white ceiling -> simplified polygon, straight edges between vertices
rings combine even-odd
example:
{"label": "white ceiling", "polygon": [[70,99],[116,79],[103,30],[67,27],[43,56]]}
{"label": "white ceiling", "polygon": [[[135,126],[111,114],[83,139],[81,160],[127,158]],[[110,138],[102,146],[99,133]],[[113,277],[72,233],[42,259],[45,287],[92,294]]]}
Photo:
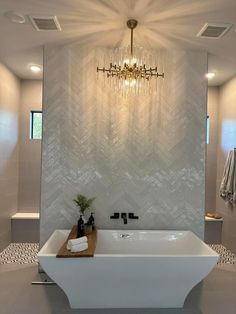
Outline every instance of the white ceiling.
{"label": "white ceiling", "polygon": [[[136,18],[139,23],[138,27],[135,31],[135,43],[143,46],[155,48],[162,47],[170,49],[175,48],[202,49],[207,50],[209,54],[209,71],[215,71],[216,75],[209,85],[219,85],[236,74],[236,0],[0,0],[0,59],[21,78],[40,78],[40,74],[32,74],[28,68],[29,64],[34,63],[42,65],[43,59],[43,45],[47,43],[62,43],[79,41],[83,44],[102,46],[128,45],[130,34],[126,26],[127,18]],[[26,24],[14,24],[3,14],[10,10],[16,11],[26,16],[30,14],[49,15],[57,15],[62,28],[61,32],[50,31],[44,32],[36,32],[27,18]],[[206,22],[232,23],[234,25],[226,35],[219,39],[202,39],[195,36]]]}

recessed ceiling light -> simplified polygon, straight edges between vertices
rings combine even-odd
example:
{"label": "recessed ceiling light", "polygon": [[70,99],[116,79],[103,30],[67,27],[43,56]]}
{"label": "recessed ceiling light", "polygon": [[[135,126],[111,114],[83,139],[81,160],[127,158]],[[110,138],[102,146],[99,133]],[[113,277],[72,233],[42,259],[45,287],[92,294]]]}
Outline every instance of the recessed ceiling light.
{"label": "recessed ceiling light", "polygon": [[213,72],[208,72],[206,75],[207,79],[212,79],[215,75],[215,73]]}
{"label": "recessed ceiling light", "polygon": [[3,15],[9,19],[10,19],[11,22],[21,24],[25,23],[26,20],[25,19],[24,15],[20,13],[13,11],[8,11]]}
{"label": "recessed ceiling light", "polygon": [[41,71],[41,66],[37,65],[30,65],[30,69],[32,72],[37,73]]}

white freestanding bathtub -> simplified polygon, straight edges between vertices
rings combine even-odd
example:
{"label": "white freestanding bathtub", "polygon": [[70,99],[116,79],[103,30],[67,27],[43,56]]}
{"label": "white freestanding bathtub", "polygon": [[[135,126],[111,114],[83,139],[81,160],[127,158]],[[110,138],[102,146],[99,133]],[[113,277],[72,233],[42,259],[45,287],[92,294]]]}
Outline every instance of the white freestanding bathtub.
{"label": "white freestanding bathtub", "polygon": [[204,278],[213,268],[217,263],[218,255],[208,246],[190,231],[165,231],[117,230],[98,230],[97,246],[93,258],[56,258],[57,252],[68,236],[70,230],[55,230],[38,254],[39,263],[45,271],[64,291],[72,308],[172,308],[182,307],[186,297],[192,288]]}

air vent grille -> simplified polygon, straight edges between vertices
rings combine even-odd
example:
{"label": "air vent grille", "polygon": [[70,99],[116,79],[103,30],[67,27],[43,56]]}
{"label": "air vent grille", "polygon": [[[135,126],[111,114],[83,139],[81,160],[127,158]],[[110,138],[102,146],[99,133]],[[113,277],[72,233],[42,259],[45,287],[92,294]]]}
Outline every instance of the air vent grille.
{"label": "air vent grille", "polygon": [[61,31],[61,28],[58,20],[56,16],[29,16],[31,22],[34,27],[37,31]]}
{"label": "air vent grille", "polygon": [[197,35],[199,37],[210,38],[214,38],[216,39],[222,37],[232,26],[232,24],[212,24],[206,23]]}

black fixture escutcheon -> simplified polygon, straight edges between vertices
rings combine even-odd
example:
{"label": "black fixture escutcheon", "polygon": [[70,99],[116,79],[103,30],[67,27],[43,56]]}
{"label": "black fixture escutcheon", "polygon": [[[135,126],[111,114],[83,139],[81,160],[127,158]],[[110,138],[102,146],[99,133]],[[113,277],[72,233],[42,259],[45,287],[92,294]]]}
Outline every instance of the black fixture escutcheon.
{"label": "black fixture escutcheon", "polygon": [[110,216],[110,219],[119,219],[120,215],[118,212],[116,212],[112,215],[114,216]]}
{"label": "black fixture escutcheon", "polygon": [[131,219],[139,219],[139,216],[135,216],[134,213],[128,213],[128,218]]}

